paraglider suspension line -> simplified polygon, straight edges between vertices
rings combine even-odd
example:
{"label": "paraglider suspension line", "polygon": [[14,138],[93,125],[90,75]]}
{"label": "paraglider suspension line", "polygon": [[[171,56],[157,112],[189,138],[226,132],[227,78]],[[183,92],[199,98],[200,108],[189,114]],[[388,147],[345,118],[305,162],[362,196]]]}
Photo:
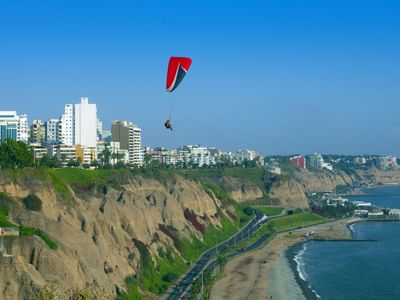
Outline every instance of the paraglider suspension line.
{"label": "paraglider suspension line", "polygon": [[174,105],[174,103],[173,99],[171,99],[170,104],[169,112],[169,116],[168,118],[171,122],[172,120],[172,113]]}

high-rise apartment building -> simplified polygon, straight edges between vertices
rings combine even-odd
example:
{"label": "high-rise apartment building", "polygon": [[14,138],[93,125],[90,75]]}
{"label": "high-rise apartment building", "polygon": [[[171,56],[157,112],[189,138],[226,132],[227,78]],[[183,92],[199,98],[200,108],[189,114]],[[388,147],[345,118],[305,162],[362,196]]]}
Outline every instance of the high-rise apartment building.
{"label": "high-rise apartment building", "polygon": [[96,147],[97,141],[97,111],[96,104],[89,104],[88,97],[82,97],[80,103],[74,105],[74,144],[83,146],[88,147]]}
{"label": "high-rise apartment building", "polygon": [[20,141],[27,143],[28,143],[29,139],[29,133],[28,116],[25,114],[18,116],[17,136],[17,140]]}
{"label": "high-rise apartment building", "polygon": [[62,143],[66,145],[73,145],[74,143],[74,106],[71,104],[66,104],[64,108],[64,113],[61,117],[60,120],[60,127],[61,131],[60,138]]}
{"label": "high-rise apartment building", "polygon": [[97,141],[97,111],[96,104],[89,104],[88,97],[82,97],[80,103],[74,105],[69,103],[65,105],[64,113],[60,119],[60,125],[61,131],[60,138],[62,143],[66,145],[81,145],[87,147],[96,147]]}
{"label": "high-rise apartment building", "polygon": [[112,126],[111,130],[112,134],[112,142],[120,142],[120,149],[124,150],[128,150],[129,156],[129,165],[141,166],[143,164],[143,160],[141,148],[141,129],[136,125],[131,122],[125,121],[119,121],[117,120],[112,122]]}
{"label": "high-rise apartment building", "polygon": [[60,120],[58,119],[51,119],[47,121],[46,121],[45,125],[46,129],[46,135],[45,140],[48,142],[53,142],[60,141],[61,143],[61,131]]}
{"label": "high-rise apartment building", "polygon": [[31,143],[41,143],[45,141],[46,137],[46,128],[44,123],[40,120],[33,120],[30,129],[30,139],[29,139]]}

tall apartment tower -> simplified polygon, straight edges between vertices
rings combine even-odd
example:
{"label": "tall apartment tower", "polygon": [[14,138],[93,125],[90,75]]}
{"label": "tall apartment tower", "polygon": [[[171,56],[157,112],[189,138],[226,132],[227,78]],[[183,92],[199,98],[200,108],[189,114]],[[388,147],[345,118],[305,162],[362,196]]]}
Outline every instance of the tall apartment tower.
{"label": "tall apartment tower", "polygon": [[82,97],[80,103],[74,105],[74,144],[83,146],[88,147],[96,147],[97,143],[97,111],[96,104],[89,104],[88,97]]}
{"label": "tall apartment tower", "polygon": [[17,135],[17,140],[20,141],[27,143],[28,143],[29,139],[29,133],[28,116],[25,114],[18,116]]}
{"label": "tall apartment tower", "polygon": [[64,113],[61,117],[60,120],[60,127],[61,131],[60,138],[62,143],[66,145],[73,145],[74,143],[74,106],[71,104],[66,104],[64,108]]}
{"label": "tall apartment tower", "polygon": [[97,141],[97,111],[96,104],[89,104],[88,97],[82,97],[79,104],[65,104],[64,114],[60,117],[60,123],[61,133],[60,138],[62,143],[68,145],[80,145],[86,147],[96,147]]}
{"label": "tall apartment tower", "polygon": [[141,130],[138,126],[131,122],[125,121],[120,121],[116,120],[112,122],[111,134],[112,132],[112,142],[120,142],[120,150],[128,150],[129,156],[129,164],[133,166],[142,166],[143,162],[141,147]]}

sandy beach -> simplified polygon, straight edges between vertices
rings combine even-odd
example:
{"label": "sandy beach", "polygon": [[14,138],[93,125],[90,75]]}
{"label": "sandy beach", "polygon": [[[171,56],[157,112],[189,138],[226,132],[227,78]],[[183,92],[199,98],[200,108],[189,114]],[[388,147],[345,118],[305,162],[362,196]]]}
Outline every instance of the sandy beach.
{"label": "sandy beach", "polygon": [[291,245],[302,242],[307,240],[306,233],[313,231],[312,239],[351,239],[351,233],[347,226],[350,223],[361,220],[357,218],[350,218],[337,221],[277,234],[274,238],[270,239],[262,248],[242,255],[233,259],[226,264],[223,277],[214,284],[211,291],[211,300],[234,299],[307,299],[304,295],[303,291],[299,285],[286,257],[285,250]]}

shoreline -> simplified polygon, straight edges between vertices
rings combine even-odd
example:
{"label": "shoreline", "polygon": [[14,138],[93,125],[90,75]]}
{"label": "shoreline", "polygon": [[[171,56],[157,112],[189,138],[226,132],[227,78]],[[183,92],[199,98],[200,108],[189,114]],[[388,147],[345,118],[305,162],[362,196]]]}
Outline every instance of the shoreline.
{"label": "shoreline", "polygon": [[[319,224],[306,228],[302,228],[292,231],[279,233],[259,249],[244,254],[229,261],[226,265],[222,278],[214,283],[211,289],[210,299],[214,299],[218,300],[225,299],[300,299],[313,300],[318,299],[312,290],[308,287],[308,283],[301,279],[297,271],[297,263],[288,255],[296,253],[291,253],[299,244],[304,243],[313,239],[324,240],[353,240],[353,235],[350,226],[356,222],[365,221],[362,219],[352,217],[331,222]],[[312,239],[303,236],[310,231],[315,231]]]}
{"label": "shoreline", "polygon": [[285,250],[285,254],[286,258],[288,261],[292,271],[294,274],[297,283],[300,287],[303,293],[303,294],[307,300],[317,300],[319,299],[315,292],[310,288],[309,283],[301,278],[298,269],[298,265],[296,261],[295,262],[295,258],[299,251],[297,248],[302,247],[310,241],[305,241],[305,242],[294,244],[290,246]]}

